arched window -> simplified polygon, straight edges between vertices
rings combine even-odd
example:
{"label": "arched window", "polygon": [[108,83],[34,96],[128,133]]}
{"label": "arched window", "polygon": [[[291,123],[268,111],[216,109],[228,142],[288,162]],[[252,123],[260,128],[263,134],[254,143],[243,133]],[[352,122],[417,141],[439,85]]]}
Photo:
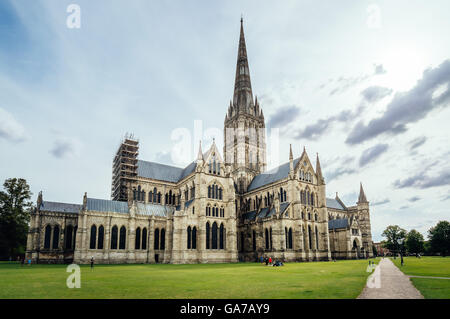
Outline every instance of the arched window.
{"label": "arched window", "polygon": [[220,226],[219,237],[219,249],[224,249],[224,242],[225,230],[223,224],[223,222]]}
{"label": "arched window", "polygon": [[98,230],[98,238],[97,249],[103,249],[104,247],[104,229],[103,225],[101,225]]}
{"label": "arched window", "polygon": [[141,246],[143,250],[146,250],[147,248],[147,229],[145,228],[143,228],[142,233],[142,244]]}
{"label": "arched window", "polygon": [[151,190],[148,195],[148,198],[149,202],[153,202],[153,193]]}
{"label": "arched window", "polygon": [[316,250],[320,249],[319,248],[319,237],[318,237],[319,235],[318,230],[316,225],[315,229],[316,245]]}
{"label": "arched window", "polygon": [[310,205],[310,193],[308,189],[307,194],[307,205]]}
{"label": "arched window", "polygon": [[139,226],[136,230],[135,241],[135,250],[140,249],[141,239],[141,230]]}
{"label": "arched window", "polygon": [[159,229],[157,229],[159,228],[155,229],[154,238],[154,250],[159,250]]}
{"label": "arched window", "polygon": [[153,202],[156,203],[157,201],[157,191],[156,186],[153,191]]}
{"label": "arched window", "polygon": [[158,192],[158,203],[161,203],[161,194],[162,193]]}
{"label": "arched window", "polygon": [[208,221],[206,224],[206,249],[210,249],[210,226]]}
{"label": "arched window", "polygon": [[72,250],[72,242],[73,230],[73,226],[69,225],[66,227],[65,234],[65,248],[70,250],[71,248]]}
{"label": "arched window", "polygon": [[111,249],[117,249],[118,234],[118,230],[117,226],[113,226],[111,233]]}
{"label": "arched window", "polygon": [[211,186],[208,186],[208,198],[211,198]]}
{"label": "arched window", "polygon": [[218,231],[218,227],[216,222],[214,222],[212,226],[212,249],[217,249],[218,247],[217,239]]}
{"label": "arched window", "polygon": [[222,188],[219,188],[219,200],[222,200],[223,197],[222,192]]}
{"label": "arched window", "polygon": [[141,199],[141,186],[138,186],[137,193],[137,200],[140,201]]}
{"label": "arched window", "polygon": [[51,238],[51,232],[52,230],[50,225],[47,225],[45,228],[45,232],[44,247],[45,249],[49,249],[50,248]]}
{"label": "arched window", "polygon": [[165,250],[165,230],[163,227],[161,230],[161,243],[160,248],[161,250]]}
{"label": "arched window", "polygon": [[194,226],[192,230],[192,249],[196,249],[197,235],[197,230],[195,226]]}
{"label": "arched window", "polygon": [[191,228],[192,227],[188,226],[187,231],[187,249],[191,249]]}
{"label": "arched window", "polygon": [[53,249],[57,249],[59,248],[60,230],[59,226],[57,225],[56,224],[53,230],[53,243],[52,247]]}
{"label": "arched window", "polygon": [[252,233],[253,237],[252,235],[253,243],[253,251],[256,251],[256,233],[254,229],[253,231],[253,235]]}
{"label": "arched window", "polygon": [[312,226],[308,225],[308,229],[309,245],[309,249],[312,249],[312,234],[311,227]]}
{"label": "arched window", "polygon": [[315,221],[318,221],[318,215],[316,214],[314,215]]}
{"label": "arched window", "polygon": [[314,206],[314,192],[312,192],[311,195],[311,205]]}
{"label": "arched window", "polygon": [[90,239],[90,249],[96,249],[96,243],[97,231],[97,227],[94,225],[91,226]]}
{"label": "arched window", "polygon": [[289,248],[290,249],[294,248],[293,247],[293,237],[292,228],[289,228],[288,238]]}
{"label": "arched window", "polygon": [[265,249],[269,249],[269,232],[267,228],[265,230]]}
{"label": "arched window", "polygon": [[125,226],[122,226],[120,229],[119,245],[119,249],[125,249],[126,245],[126,230]]}
{"label": "arched window", "polygon": [[288,246],[288,231],[286,226],[285,229],[285,243],[286,249],[290,248]]}

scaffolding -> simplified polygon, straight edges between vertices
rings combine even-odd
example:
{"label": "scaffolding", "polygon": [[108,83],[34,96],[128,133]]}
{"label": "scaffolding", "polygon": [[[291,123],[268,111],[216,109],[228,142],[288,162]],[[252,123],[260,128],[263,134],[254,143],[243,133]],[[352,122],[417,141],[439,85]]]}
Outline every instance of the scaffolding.
{"label": "scaffolding", "polygon": [[112,200],[121,201],[128,201],[128,186],[137,179],[137,166],[139,150],[139,141],[131,134],[126,134],[119,146],[113,161],[112,178],[112,187],[111,196]]}

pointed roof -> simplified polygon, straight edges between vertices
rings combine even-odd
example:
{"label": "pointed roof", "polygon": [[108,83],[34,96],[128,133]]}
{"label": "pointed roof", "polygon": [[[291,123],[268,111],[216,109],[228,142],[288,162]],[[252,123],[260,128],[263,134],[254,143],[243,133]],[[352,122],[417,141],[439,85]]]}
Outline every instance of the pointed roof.
{"label": "pointed roof", "polygon": [[289,159],[292,160],[293,160],[292,143],[291,145],[290,143],[290,150]]}
{"label": "pointed roof", "polygon": [[360,181],[360,192],[358,200],[358,203],[368,203],[367,198],[366,200],[366,196],[363,189],[362,183]]}
{"label": "pointed roof", "polygon": [[324,183],[324,179],[322,174],[319,158],[318,154],[317,152],[316,167],[316,171],[317,177],[319,181],[319,183],[323,184]]}
{"label": "pointed roof", "polygon": [[237,62],[236,69],[235,84],[233,101],[233,105],[238,108],[239,111],[247,112],[253,105],[253,97],[250,78],[246,47],[243,25],[243,20],[241,17],[241,23],[239,44]]}
{"label": "pointed roof", "polygon": [[199,143],[199,148],[198,152],[197,161],[203,161],[203,156],[201,144],[201,140]]}

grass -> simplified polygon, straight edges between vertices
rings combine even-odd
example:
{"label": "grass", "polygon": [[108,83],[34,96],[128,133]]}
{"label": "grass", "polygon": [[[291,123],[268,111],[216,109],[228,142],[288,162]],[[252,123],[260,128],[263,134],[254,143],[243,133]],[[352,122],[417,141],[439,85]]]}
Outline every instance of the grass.
{"label": "grass", "polygon": [[368,260],[347,260],[349,261],[294,263],[289,263],[282,267],[269,267],[256,263],[216,264],[177,265],[163,264],[129,265],[96,265],[94,271],[90,270],[89,265],[81,265],[81,289],[70,289],[65,285],[68,275],[65,265],[35,265],[22,267],[18,264],[0,264],[0,298],[119,298],[138,298],[161,299],[184,298],[214,299],[243,298],[267,299],[286,298],[290,299],[301,298],[307,299],[318,298],[356,298],[361,292],[370,273],[366,272]]}
{"label": "grass", "polygon": [[[400,258],[395,259],[391,258],[391,259],[397,267],[407,275],[420,276],[445,277],[450,277],[450,257],[430,257],[426,256],[421,258],[411,257],[404,257],[404,266],[401,266]],[[413,284],[422,294],[425,298],[436,299],[450,299],[450,280],[442,279],[411,278],[410,278]]]}

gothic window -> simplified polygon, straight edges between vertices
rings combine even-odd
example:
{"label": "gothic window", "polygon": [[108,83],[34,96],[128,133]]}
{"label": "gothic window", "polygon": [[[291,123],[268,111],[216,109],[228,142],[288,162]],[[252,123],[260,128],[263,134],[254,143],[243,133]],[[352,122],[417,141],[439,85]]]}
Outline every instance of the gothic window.
{"label": "gothic window", "polygon": [[217,237],[218,227],[216,222],[214,222],[212,226],[212,249],[216,249],[218,248],[217,241]]}
{"label": "gothic window", "polygon": [[158,192],[158,203],[161,203],[161,194],[162,193]]}
{"label": "gothic window", "polygon": [[316,213],[314,216],[315,221],[318,221],[318,216]]}
{"label": "gothic window", "polygon": [[208,186],[208,198],[211,198],[211,186]]}
{"label": "gothic window", "polygon": [[311,213],[308,213],[308,220],[311,220]]}
{"label": "gothic window", "polygon": [[153,202],[156,203],[157,201],[157,191],[156,186],[153,191]]}
{"label": "gothic window", "polygon": [[290,248],[288,246],[288,231],[286,226],[285,228],[285,241],[286,249]]}
{"label": "gothic window", "polygon": [[267,228],[265,230],[265,249],[269,249],[269,232]]}
{"label": "gothic window", "polygon": [[125,226],[123,226],[120,228],[119,245],[119,249],[125,249],[126,243],[126,230]]}
{"label": "gothic window", "polygon": [[310,193],[308,189],[307,194],[307,205],[310,205]]}
{"label": "gothic window", "polygon": [[137,200],[140,201],[141,199],[141,186],[138,186],[137,193]]}
{"label": "gothic window", "polygon": [[215,192],[216,188],[215,185],[212,185],[212,191],[211,198],[214,198],[212,199],[216,198]]}
{"label": "gothic window", "polygon": [[135,248],[136,250],[140,249],[141,239],[141,230],[139,226],[136,230],[135,241]]}
{"label": "gothic window", "polygon": [[141,248],[144,250],[148,249],[147,248],[147,228],[143,228],[142,233],[142,243]]}
{"label": "gothic window", "polygon": [[165,197],[165,204],[168,204],[168,195],[166,192]]}
{"label": "gothic window", "polygon": [[72,250],[72,245],[73,227],[70,225],[66,227],[65,234],[65,248],[70,250],[71,248]]}
{"label": "gothic window", "polygon": [[293,247],[293,239],[292,228],[289,228],[288,238],[289,248],[290,249],[294,248]]}
{"label": "gothic window", "polygon": [[90,239],[90,249],[95,249],[96,247],[96,245],[97,229],[95,225],[93,225],[91,226]]}
{"label": "gothic window", "polygon": [[196,249],[197,235],[197,230],[195,226],[194,226],[192,230],[192,249]]}
{"label": "gothic window", "polygon": [[49,249],[50,248],[51,236],[51,232],[52,230],[50,225],[47,225],[45,228],[45,232],[44,247],[45,249]]}
{"label": "gothic window", "polygon": [[225,230],[223,224],[223,222],[220,226],[219,239],[219,249],[224,249],[224,242]]}
{"label": "gothic window", "polygon": [[187,249],[191,249],[191,228],[192,227],[188,226],[187,231]]}
{"label": "gothic window", "polygon": [[319,240],[318,236],[319,236],[318,230],[316,225],[315,230],[316,244],[316,248],[318,251],[319,247]]}
{"label": "gothic window", "polygon": [[209,173],[212,173],[212,162],[210,159],[209,164]]}
{"label": "gothic window", "polygon": [[222,188],[219,188],[219,200],[222,200]]}
{"label": "gothic window", "polygon": [[153,202],[153,192],[150,191],[148,195],[148,198],[149,202]]}
{"label": "gothic window", "polygon": [[208,221],[206,224],[206,249],[210,249],[210,226]]}
{"label": "gothic window", "polygon": [[195,187],[196,186],[192,187],[191,192],[191,199],[195,198]]}
{"label": "gothic window", "polygon": [[314,206],[314,192],[312,192],[311,195],[311,205]]}
{"label": "gothic window", "polygon": [[165,230],[163,227],[161,230],[161,235],[160,248],[161,250],[165,250]]}
{"label": "gothic window", "polygon": [[159,250],[159,229],[157,229],[159,228],[155,229],[154,236],[154,250]]}
{"label": "gothic window", "polygon": [[287,200],[286,191],[284,191],[284,197],[283,195],[284,200],[282,201],[286,202]]}
{"label": "gothic window", "polygon": [[117,226],[113,226],[111,233],[111,249],[117,249],[118,232],[118,230]]}
{"label": "gothic window", "polygon": [[56,224],[53,230],[53,243],[52,247],[53,249],[57,249],[59,248],[60,230],[59,226],[57,225]]}
{"label": "gothic window", "polygon": [[98,230],[98,238],[97,249],[103,249],[104,247],[104,227],[101,225]]}
{"label": "gothic window", "polygon": [[309,249],[312,249],[312,234],[311,227],[312,226],[308,225],[308,229],[309,245]]}
{"label": "gothic window", "polygon": [[133,189],[133,200],[137,200],[137,193],[136,189]]}

